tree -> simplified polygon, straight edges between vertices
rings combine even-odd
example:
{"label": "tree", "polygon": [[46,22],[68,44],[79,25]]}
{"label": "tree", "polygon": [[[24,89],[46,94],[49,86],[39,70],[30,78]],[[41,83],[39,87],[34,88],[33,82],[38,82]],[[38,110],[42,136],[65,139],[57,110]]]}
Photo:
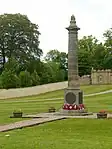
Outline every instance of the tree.
{"label": "tree", "polygon": [[57,82],[61,82],[65,80],[65,76],[66,74],[64,70],[62,69],[60,69],[57,74],[56,76]]}
{"label": "tree", "polygon": [[79,67],[79,74],[80,76],[90,74],[91,72],[92,67],[94,67],[94,53],[95,53],[98,41],[96,38],[91,35],[92,36],[85,36],[81,39],[79,41],[78,57]]}
{"label": "tree", "polygon": [[20,71],[20,66],[17,60],[13,58],[9,58],[7,62],[6,62],[4,66],[4,70],[9,71],[9,70],[13,73],[18,75]]}
{"label": "tree", "polygon": [[112,28],[108,29],[103,35],[105,40],[104,47],[105,45],[105,51],[104,64],[104,69],[112,69]]}
{"label": "tree", "polygon": [[52,71],[51,72],[51,82],[54,83],[52,82],[57,82],[64,81],[65,75],[65,73],[63,69],[60,69],[60,64],[55,62],[47,62],[47,63],[50,67]]}
{"label": "tree", "polygon": [[33,59],[34,60],[29,61],[28,65],[26,66],[29,73],[30,71],[31,75],[35,70],[39,76],[40,76],[40,75],[43,71],[43,69],[44,65],[43,67],[44,63],[42,61]]}
{"label": "tree", "polygon": [[1,75],[1,84],[2,88],[6,88],[6,89],[20,87],[20,81],[16,74],[15,74],[10,70],[4,70]]}
{"label": "tree", "polygon": [[50,61],[59,62],[59,58],[60,52],[59,51],[54,49],[55,50],[50,50],[45,57],[46,62],[47,61]]}
{"label": "tree", "polygon": [[27,87],[32,86],[32,79],[29,72],[27,71],[21,71],[19,75],[20,83],[21,87]]}
{"label": "tree", "polygon": [[52,50],[50,51],[49,51],[45,57],[46,62],[47,61],[58,62],[60,64],[60,68],[66,70],[68,67],[68,62],[67,64],[68,56],[65,52],[60,52],[57,50]]}
{"label": "tree", "polygon": [[42,56],[42,51],[39,47],[39,36],[38,25],[34,24],[30,21],[26,15],[16,14],[2,14],[4,15],[0,15],[0,55],[1,67],[4,67],[5,61],[6,63],[6,58],[10,58],[12,57],[19,61],[22,65],[23,64],[30,61],[29,60],[33,58],[36,59],[40,59],[41,54]]}
{"label": "tree", "polygon": [[35,69],[34,71],[31,75],[32,79],[32,86],[35,86],[40,84],[40,79]]}
{"label": "tree", "polygon": [[67,54],[64,52],[60,52],[57,50],[53,50],[49,51],[45,57],[45,60],[48,62],[52,62],[59,63],[59,64],[60,69],[65,70],[63,72],[65,73],[64,77],[65,75],[65,80],[67,80],[67,76],[68,66],[68,61],[67,63],[68,59],[68,54]]}
{"label": "tree", "polygon": [[98,70],[99,69],[105,69],[105,65],[106,59],[105,61],[106,51],[105,47],[102,43],[98,43],[100,44],[97,44],[96,51],[95,49],[93,60],[94,58],[94,64],[93,65],[94,69]]}
{"label": "tree", "polygon": [[20,81],[17,75],[19,72],[19,65],[17,61],[13,58],[10,59],[5,63],[3,72],[2,73],[0,77],[1,84],[2,88],[7,88],[5,89],[12,88],[20,87]]}
{"label": "tree", "polygon": [[106,31],[105,32],[103,35],[105,40],[105,45],[107,49],[111,54],[112,52],[112,28],[111,28]]}
{"label": "tree", "polygon": [[54,72],[53,71],[52,67],[47,63],[43,63],[42,66],[42,70],[39,76],[40,76],[40,83],[43,84],[52,83],[53,82],[53,78],[52,80]]}

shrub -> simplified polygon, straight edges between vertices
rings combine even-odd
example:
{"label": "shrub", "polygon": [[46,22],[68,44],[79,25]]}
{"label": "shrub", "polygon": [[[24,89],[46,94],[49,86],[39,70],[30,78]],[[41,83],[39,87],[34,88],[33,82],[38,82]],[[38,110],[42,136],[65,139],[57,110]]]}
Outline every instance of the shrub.
{"label": "shrub", "polygon": [[1,75],[1,84],[2,88],[6,88],[6,89],[20,87],[20,81],[16,74],[15,74],[10,70],[4,70]]}
{"label": "shrub", "polygon": [[21,71],[19,75],[20,81],[20,86],[23,87],[27,87],[32,86],[32,79],[29,72],[27,71]]}
{"label": "shrub", "polygon": [[57,72],[56,78],[57,76],[57,82],[59,82],[64,81],[65,75],[65,71],[61,69]]}
{"label": "shrub", "polygon": [[40,78],[37,73],[36,70],[31,74],[32,80],[32,86],[35,86],[40,84]]}

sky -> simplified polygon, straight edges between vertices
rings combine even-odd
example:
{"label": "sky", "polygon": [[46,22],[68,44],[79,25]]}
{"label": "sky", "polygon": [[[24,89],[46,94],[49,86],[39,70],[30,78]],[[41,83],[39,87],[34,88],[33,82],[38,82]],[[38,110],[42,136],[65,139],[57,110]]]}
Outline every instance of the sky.
{"label": "sky", "polygon": [[70,20],[71,15],[74,14],[75,15],[77,24],[81,29],[79,32],[79,39],[83,37],[84,36],[92,35],[94,36],[101,41],[103,40],[103,33],[108,29],[112,27],[112,11],[111,9],[112,5],[112,1],[110,0],[0,0],[0,14],[7,13],[19,13],[27,15],[30,20],[34,23],[38,24],[39,26],[39,30],[41,34],[39,38],[40,42],[40,47],[43,51],[45,55],[48,51],[55,49],[66,52],[68,51],[68,33],[66,29],[65,28],[69,26]]}

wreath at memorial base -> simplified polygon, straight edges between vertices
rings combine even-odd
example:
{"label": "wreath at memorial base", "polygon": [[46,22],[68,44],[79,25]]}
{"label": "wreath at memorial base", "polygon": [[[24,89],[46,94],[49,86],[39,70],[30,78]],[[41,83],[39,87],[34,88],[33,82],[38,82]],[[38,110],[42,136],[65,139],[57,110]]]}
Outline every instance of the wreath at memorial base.
{"label": "wreath at memorial base", "polygon": [[80,105],[72,104],[64,104],[63,107],[64,110],[81,110],[85,109],[85,108],[84,104],[78,104]]}

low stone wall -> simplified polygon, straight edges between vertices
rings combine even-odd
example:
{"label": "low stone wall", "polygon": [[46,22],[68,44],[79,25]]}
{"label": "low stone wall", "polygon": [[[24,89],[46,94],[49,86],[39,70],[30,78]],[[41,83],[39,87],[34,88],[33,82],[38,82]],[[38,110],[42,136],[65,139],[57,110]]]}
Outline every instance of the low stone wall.
{"label": "low stone wall", "polygon": [[49,92],[51,91],[60,90],[66,88],[68,84],[68,82],[61,82],[57,83],[54,83],[42,85],[32,87],[24,88],[8,89],[9,90],[4,89],[0,91],[0,99],[14,98],[19,97],[29,96],[33,95],[37,95],[43,93]]}
{"label": "low stone wall", "polygon": [[[37,95],[43,93],[49,92],[57,90],[61,90],[62,89],[67,88],[68,84],[67,80],[66,82],[53,83],[49,84],[41,85],[32,87],[24,88],[8,89],[9,90],[4,89],[0,90],[0,99],[14,98],[19,97],[29,96],[33,95]],[[80,84],[83,85],[88,85],[90,84],[90,80],[89,76],[84,76],[80,78]]]}
{"label": "low stone wall", "polygon": [[112,70],[109,69],[105,70],[95,70],[93,69],[91,74],[92,78],[92,84],[112,84]]}
{"label": "low stone wall", "polygon": [[91,81],[90,80],[90,76],[89,75],[85,75],[85,76],[80,77],[80,85],[90,85]]}

